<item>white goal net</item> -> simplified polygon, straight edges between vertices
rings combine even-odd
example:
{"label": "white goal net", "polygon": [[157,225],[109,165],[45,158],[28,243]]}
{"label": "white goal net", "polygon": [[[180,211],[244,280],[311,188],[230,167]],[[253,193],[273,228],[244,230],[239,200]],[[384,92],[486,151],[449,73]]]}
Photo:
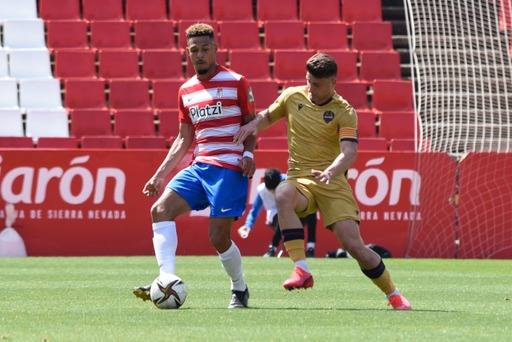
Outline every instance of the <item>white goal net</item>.
{"label": "white goal net", "polygon": [[[416,165],[422,176],[420,206],[414,209],[421,212],[422,221],[413,221],[410,226],[406,256],[434,257],[489,258],[512,257],[512,66],[511,62],[512,0],[404,0],[405,5],[411,55],[412,75],[415,93],[415,109],[418,115],[419,128],[417,132],[419,150]],[[444,152],[434,157],[429,152]]]}
{"label": "white goal net", "polygon": [[409,34],[413,80],[415,85],[415,97],[416,111],[419,116],[419,142],[420,150],[438,151],[452,153],[496,151],[509,152],[512,148],[512,69],[510,51],[510,35],[512,29],[510,0],[404,0]]}

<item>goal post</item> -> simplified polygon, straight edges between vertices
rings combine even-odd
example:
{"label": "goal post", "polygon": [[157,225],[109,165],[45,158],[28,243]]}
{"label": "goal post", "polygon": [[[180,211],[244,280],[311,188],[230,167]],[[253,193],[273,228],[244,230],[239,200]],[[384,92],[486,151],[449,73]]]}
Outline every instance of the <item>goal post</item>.
{"label": "goal post", "polygon": [[[421,183],[420,206],[414,210],[421,211],[422,221],[411,222],[406,256],[485,258],[512,254],[512,173],[512,151],[512,66],[511,45],[512,23],[512,0],[404,0],[406,15],[414,90],[415,110],[418,116],[417,142],[418,150],[416,167],[423,173],[437,176],[421,177],[435,181]],[[453,167],[440,167],[435,158],[427,158],[428,152],[444,152],[453,159]],[[440,193],[444,189],[451,189],[446,192]]]}

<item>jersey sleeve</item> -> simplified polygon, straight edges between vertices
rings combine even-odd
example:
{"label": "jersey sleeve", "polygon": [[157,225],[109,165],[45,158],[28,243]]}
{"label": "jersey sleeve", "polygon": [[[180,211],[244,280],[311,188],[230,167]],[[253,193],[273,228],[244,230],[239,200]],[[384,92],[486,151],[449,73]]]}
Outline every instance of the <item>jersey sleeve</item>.
{"label": "jersey sleeve", "polygon": [[260,212],[263,205],[263,202],[260,194],[258,193],[256,197],[252,207],[246,219],[246,223],[245,224],[248,228],[252,229],[257,218]]}
{"label": "jersey sleeve", "polygon": [[341,107],[342,106],[340,118],[339,123],[339,136],[340,140],[347,140],[351,141],[358,142],[357,118],[357,114],[353,107],[343,100]]}
{"label": "jersey sleeve", "polygon": [[242,77],[239,82],[238,87],[238,96],[239,106],[241,110],[242,117],[245,116],[253,116],[255,113],[254,95],[248,81],[245,77]]}
{"label": "jersey sleeve", "polygon": [[268,109],[270,122],[273,123],[287,114],[286,103],[291,93],[291,88],[288,88],[284,90],[283,91],[277,99],[270,105]]}
{"label": "jersey sleeve", "polygon": [[187,123],[192,125],[192,121],[189,115],[188,110],[184,105],[183,102],[182,93],[181,88],[178,92],[178,102],[179,106],[178,111],[179,122],[182,123]]}

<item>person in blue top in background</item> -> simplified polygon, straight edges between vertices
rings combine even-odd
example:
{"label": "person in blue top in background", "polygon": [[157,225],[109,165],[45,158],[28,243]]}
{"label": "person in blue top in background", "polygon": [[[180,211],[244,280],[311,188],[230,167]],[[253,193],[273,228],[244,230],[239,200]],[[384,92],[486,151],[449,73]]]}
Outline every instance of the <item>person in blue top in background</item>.
{"label": "person in blue top in background", "polygon": [[[270,168],[265,171],[264,178],[264,182],[258,185],[257,190],[257,195],[250,211],[247,217],[245,224],[238,229],[238,233],[244,240],[248,237],[253,226],[261,210],[262,206],[266,209],[266,224],[274,230],[274,235],[266,253],[262,256],[267,257],[272,257],[276,256],[277,249],[281,240],[281,231],[279,227],[277,212],[277,208],[275,200],[275,190],[280,183],[286,179],[286,175],[281,173],[278,169]],[[306,247],[306,257],[314,257],[315,249],[317,215],[313,213],[301,220],[303,224],[307,224],[308,232],[308,241]]]}

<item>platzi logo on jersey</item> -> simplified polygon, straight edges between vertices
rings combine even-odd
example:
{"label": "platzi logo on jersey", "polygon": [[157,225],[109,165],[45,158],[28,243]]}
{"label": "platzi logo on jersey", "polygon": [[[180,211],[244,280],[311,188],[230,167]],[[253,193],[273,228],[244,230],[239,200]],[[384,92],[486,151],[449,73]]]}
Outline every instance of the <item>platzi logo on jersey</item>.
{"label": "platzi logo on jersey", "polygon": [[221,115],[223,114],[222,105],[220,101],[219,101],[214,105],[206,105],[201,107],[196,105],[189,108],[189,112],[192,119],[196,119],[203,118],[216,115]]}

